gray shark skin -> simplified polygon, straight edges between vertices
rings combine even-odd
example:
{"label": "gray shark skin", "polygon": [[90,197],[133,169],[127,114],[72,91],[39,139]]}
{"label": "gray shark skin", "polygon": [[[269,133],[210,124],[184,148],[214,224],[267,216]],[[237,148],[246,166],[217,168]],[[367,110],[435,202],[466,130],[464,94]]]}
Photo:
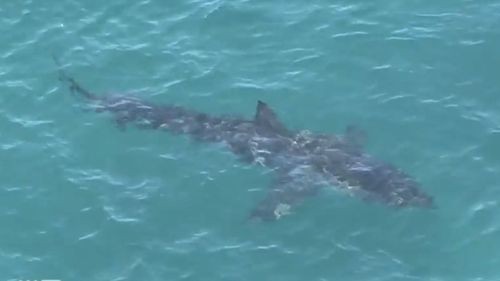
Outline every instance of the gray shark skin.
{"label": "gray shark skin", "polygon": [[176,134],[187,134],[199,141],[225,144],[241,160],[248,163],[255,163],[271,169],[275,174],[268,193],[249,215],[250,218],[272,221],[288,214],[305,199],[315,195],[326,187],[331,187],[368,201],[377,201],[393,207],[411,207],[434,208],[433,198],[422,191],[419,185],[412,177],[395,167],[363,152],[361,146],[362,132],[350,126],[343,135],[314,134],[307,131],[293,131],[286,128],[280,121],[272,109],[264,102],[258,101],[254,119],[214,116],[177,106],[152,104],[132,97],[101,97],[84,89],[72,78],[60,70],[60,80],[69,86],[70,91],[92,104],[97,112],[110,112],[119,128],[124,128],[129,124],[139,128],[163,130]]}

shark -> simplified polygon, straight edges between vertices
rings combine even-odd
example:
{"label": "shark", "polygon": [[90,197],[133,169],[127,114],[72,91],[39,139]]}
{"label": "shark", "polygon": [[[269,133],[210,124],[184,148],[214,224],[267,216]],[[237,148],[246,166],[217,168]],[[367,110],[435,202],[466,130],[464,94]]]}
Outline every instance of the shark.
{"label": "shark", "polygon": [[324,189],[330,187],[366,201],[375,201],[396,208],[410,207],[425,208],[435,208],[433,197],[423,191],[416,179],[400,169],[363,151],[364,132],[353,126],[348,126],[342,134],[333,134],[313,133],[307,130],[291,130],[279,118],[275,111],[265,102],[258,100],[253,118],[246,118],[223,115],[217,116],[176,105],[152,103],[135,97],[99,95],[84,88],[72,77],[60,68],[59,78],[72,94],[84,99],[97,112],[109,112],[119,129],[124,129],[129,126],[145,129],[163,130],[171,133],[188,135],[197,141],[208,143],[222,143],[243,162],[262,166],[272,171],[273,176],[266,194],[249,213],[248,218],[266,221],[274,221],[294,212],[305,199],[315,196]]}

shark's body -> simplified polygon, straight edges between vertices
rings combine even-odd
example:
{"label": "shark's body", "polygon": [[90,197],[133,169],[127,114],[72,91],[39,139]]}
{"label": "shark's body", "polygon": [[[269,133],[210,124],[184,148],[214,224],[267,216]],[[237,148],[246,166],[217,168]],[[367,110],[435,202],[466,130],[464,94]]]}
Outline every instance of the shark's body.
{"label": "shark's body", "polygon": [[153,104],[129,97],[100,97],[84,89],[72,78],[61,72],[61,80],[69,85],[72,92],[81,96],[93,104],[98,112],[106,111],[111,113],[119,127],[125,127],[128,123],[141,128],[159,129],[175,133],[188,134],[197,140],[206,142],[223,143],[244,162],[257,163],[274,171],[275,175],[268,194],[251,213],[250,217],[266,220],[274,220],[290,212],[291,208],[297,205],[307,197],[315,195],[323,187],[332,186],[364,199],[376,200],[391,206],[402,207],[408,206],[433,207],[432,197],[424,193],[414,179],[398,169],[363,152],[357,140],[357,131],[349,128],[343,136],[313,134],[305,131],[295,132],[287,129],[278,119],[275,113],[263,102],[258,102],[255,116],[252,120],[232,117],[218,117],[176,106]]}

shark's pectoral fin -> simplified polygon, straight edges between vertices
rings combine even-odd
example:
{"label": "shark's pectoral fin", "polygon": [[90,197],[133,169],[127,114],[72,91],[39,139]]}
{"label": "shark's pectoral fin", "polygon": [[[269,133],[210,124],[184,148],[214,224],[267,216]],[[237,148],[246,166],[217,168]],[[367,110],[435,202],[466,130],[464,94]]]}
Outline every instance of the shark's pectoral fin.
{"label": "shark's pectoral fin", "polygon": [[321,187],[320,185],[305,186],[302,180],[289,177],[281,177],[273,182],[272,188],[265,197],[250,214],[250,219],[260,219],[266,221],[273,221],[279,219],[283,216],[291,213],[294,206],[298,205],[306,198],[317,194]]}
{"label": "shark's pectoral fin", "polygon": [[276,195],[269,194],[263,201],[262,200],[259,204],[250,214],[250,219],[259,219],[265,221],[273,221],[278,219],[284,215],[290,214],[291,205],[285,202],[280,202]]}
{"label": "shark's pectoral fin", "polygon": [[259,127],[288,137],[291,133],[282,123],[278,118],[275,112],[265,103],[259,100],[257,104],[256,112],[255,117],[255,124]]}

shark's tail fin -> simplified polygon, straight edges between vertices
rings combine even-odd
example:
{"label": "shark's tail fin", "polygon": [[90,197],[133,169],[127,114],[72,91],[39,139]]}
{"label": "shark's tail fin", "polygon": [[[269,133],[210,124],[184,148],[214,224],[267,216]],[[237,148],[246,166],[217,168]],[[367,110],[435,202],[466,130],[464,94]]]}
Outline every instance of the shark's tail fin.
{"label": "shark's tail fin", "polygon": [[72,94],[79,95],[87,99],[91,100],[95,100],[100,99],[96,95],[90,92],[82,87],[70,76],[64,71],[62,66],[58,59],[55,55],[52,55],[53,59],[58,68],[59,76],[59,80],[64,83],[68,85],[70,90]]}

